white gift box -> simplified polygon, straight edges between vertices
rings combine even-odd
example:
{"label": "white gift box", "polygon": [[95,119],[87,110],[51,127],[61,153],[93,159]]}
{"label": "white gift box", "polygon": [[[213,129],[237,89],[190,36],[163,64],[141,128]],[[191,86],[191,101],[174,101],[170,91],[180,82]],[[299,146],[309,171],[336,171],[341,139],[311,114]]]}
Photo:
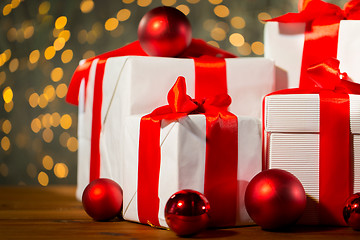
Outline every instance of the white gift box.
{"label": "white gift box", "polygon": [[[187,189],[192,189],[204,193],[205,151],[206,153],[206,119],[204,115],[189,115],[189,116],[181,118],[176,121],[162,121],[160,133],[161,161],[159,183],[159,194],[160,204],[158,215],[160,226],[167,227],[164,215],[165,206],[167,201],[171,195],[180,190]],[[245,208],[244,201],[244,195],[247,184],[255,175],[261,171],[261,133],[260,120],[256,118],[246,117],[239,116],[238,119],[238,171],[237,175],[238,183],[238,197],[236,215],[236,225],[249,225],[253,223]],[[125,147],[123,152],[124,156],[123,175],[124,173],[123,196],[123,216],[126,220],[139,222],[137,206],[137,192],[139,139],[140,123],[141,116],[131,116],[126,119],[124,131]]]}
{"label": "white gift box", "polygon": [[[187,92],[194,99],[195,85],[195,73],[194,60],[188,59],[131,56],[125,57],[116,57],[108,59],[104,70],[101,115],[100,152],[100,177],[111,178],[123,186],[122,171],[121,166],[122,162],[121,155],[126,143],[120,140],[125,117],[135,114],[147,114],[159,106],[166,105],[167,94],[179,75],[186,78]],[[226,69],[228,93],[233,100],[228,110],[237,115],[245,115],[260,118],[261,114],[262,97],[274,90],[274,66],[273,61],[262,58],[232,58],[226,60]],[[94,98],[94,89],[95,75],[98,61],[96,59],[91,66],[86,90],[83,80],[80,89],[79,99],[78,140],[79,144],[78,153],[78,179],[76,197],[81,200],[82,192],[89,182],[92,122]]]}
{"label": "white gift box", "polygon": [[[302,62],[305,34],[305,23],[289,23],[267,22],[265,26],[264,35],[264,57],[274,60],[276,67],[276,90],[282,89],[299,87],[299,82]],[[360,71],[358,71],[358,67],[360,64],[360,45],[358,44],[360,41],[360,21],[356,20],[340,20],[339,34],[336,59],[340,60],[340,69],[351,77],[354,82],[360,83]]]}
{"label": "white gift box", "polygon": [[[265,142],[263,150],[266,156],[265,160],[268,168],[278,168],[286,170],[294,174],[301,182],[308,196],[308,202],[305,213],[298,223],[303,224],[312,225],[319,224],[320,219],[319,212],[319,149],[320,139],[319,135],[320,123],[320,106],[318,94],[287,94],[285,95],[272,95],[265,97],[264,112],[264,136]],[[352,137],[353,161],[353,189],[354,193],[360,191],[360,95],[354,95],[350,94],[350,129]]]}

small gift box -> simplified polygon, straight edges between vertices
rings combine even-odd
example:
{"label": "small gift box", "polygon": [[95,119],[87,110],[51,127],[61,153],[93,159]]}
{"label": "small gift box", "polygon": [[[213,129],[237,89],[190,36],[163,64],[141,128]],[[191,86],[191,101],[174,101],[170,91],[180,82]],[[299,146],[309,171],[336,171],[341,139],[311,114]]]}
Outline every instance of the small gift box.
{"label": "small gift box", "polygon": [[123,136],[125,146],[123,152],[124,158],[123,173],[124,179],[123,190],[124,194],[123,203],[123,215],[124,219],[157,226],[167,227],[164,215],[165,205],[170,196],[179,190],[192,189],[203,193],[210,202],[210,211],[211,226],[220,227],[228,226],[249,225],[253,223],[246,211],[244,203],[244,194],[247,184],[255,175],[261,171],[261,140],[260,119],[251,117],[236,116],[226,110],[229,101],[228,97],[221,96],[201,102],[193,101],[190,97],[185,95],[185,80],[180,78],[169,93],[169,105],[157,109],[147,116],[133,116],[127,117],[124,129]]}
{"label": "small gift box", "polygon": [[289,89],[276,92],[265,97],[264,102],[264,116],[263,120],[264,128],[264,138],[265,168],[280,168],[291,172],[301,181],[308,197],[307,208],[299,223],[304,224],[346,225],[342,213],[345,201],[352,193],[360,191],[360,96],[353,93],[360,93],[359,85],[339,78],[338,61],[332,60],[326,63],[313,67],[309,72],[309,76],[312,76],[317,87],[313,89]]}
{"label": "small gift box", "polygon": [[[174,79],[181,75],[185,77],[189,95],[193,97],[211,96],[217,93],[228,93],[232,98],[233,102],[228,109],[237,115],[245,115],[260,118],[262,97],[274,90],[274,65],[272,61],[264,58],[216,58],[207,56],[199,57],[204,46],[193,39],[197,43],[193,46],[197,51],[194,59],[186,58],[170,58],[143,56],[117,56],[125,54],[141,55],[138,42],[133,43],[113,53],[98,56],[79,65],[70,84],[67,99],[68,101],[79,105],[78,130],[78,187],[76,195],[79,200],[84,189],[90,181],[99,177],[106,177],[116,180],[122,187],[121,165],[123,160],[119,159],[126,144],[118,138],[123,132],[124,120],[127,116],[148,113],[157,107],[166,104],[166,95],[171,86]],[[211,50],[210,52],[205,49],[203,55],[231,57],[231,54],[225,54],[220,50]]]}
{"label": "small gift box", "polygon": [[298,13],[289,13],[279,17],[270,20],[266,23],[264,33],[264,54],[266,58],[273,59],[276,65],[276,89],[294,88],[309,83],[306,80],[306,71],[309,66],[317,64],[330,57],[338,58],[341,63],[340,68],[351,76],[353,81],[360,83],[360,71],[357,70],[360,63],[360,31],[357,30],[360,28],[360,0],[355,0],[349,1],[343,9],[333,4],[327,3],[320,0],[303,1],[309,3]]}

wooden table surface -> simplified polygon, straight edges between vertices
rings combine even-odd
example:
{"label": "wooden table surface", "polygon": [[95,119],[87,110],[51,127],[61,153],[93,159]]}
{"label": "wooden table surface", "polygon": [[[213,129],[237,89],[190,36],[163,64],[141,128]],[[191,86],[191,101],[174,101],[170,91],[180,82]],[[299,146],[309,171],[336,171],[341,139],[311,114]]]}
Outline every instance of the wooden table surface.
{"label": "wooden table surface", "polygon": [[[180,239],[172,231],[157,229],[140,224],[117,220],[109,222],[95,222],[86,214],[82,208],[82,204],[75,199],[75,186],[29,187],[8,187],[0,186],[0,240],[14,239],[95,239]],[[198,239],[249,239],[253,240],[258,239],[328,239],[360,239],[360,232],[354,231],[348,227],[335,228],[313,227],[303,227],[297,226],[287,232],[270,232],[261,230],[258,226],[208,230],[192,237]]]}

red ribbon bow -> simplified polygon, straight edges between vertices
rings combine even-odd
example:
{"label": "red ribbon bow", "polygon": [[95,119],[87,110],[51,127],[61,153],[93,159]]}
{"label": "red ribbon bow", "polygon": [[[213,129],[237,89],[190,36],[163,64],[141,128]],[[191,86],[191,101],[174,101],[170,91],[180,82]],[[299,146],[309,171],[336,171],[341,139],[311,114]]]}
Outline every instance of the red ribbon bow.
{"label": "red ribbon bow", "polygon": [[160,137],[161,119],[174,120],[190,114],[205,114],[206,118],[206,154],[204,184],[204,194],[212,205],[211,212],[212,219],[210,224],[217,227],[226,226],[234,226],[236,221],[237,195],[238,132],[238,121],[236,116],[226,110],[231,102],[231,98],[226,94],[222,94],[199,101],[192,99],[186,93],[185,78],[179,77],[174,85],[168,93],[168,105],[157,108],[151,113],[141,118],[140,129],[138,164],[138,189],[137,193],[138,199],[138,211],[139,221],[142,223],[160,226],[158,218],[159,206],[158,192],[161,160]]}
{"label": "red ribbon bow", "polygon": [[191,98],[190,96],[186,94],[186,85],[184,77],[179,76],[176,82],[169,92],[167,97],[169,105],[162,106],[156,109],[151,113],[148,116],[154,119],[162,119],[173,120],[178,119],[186,115],[193,114],[215,114],[221,111],[226,111],[228,106],[231,104],[231,97],[227,94],[219,94],[215,96],[209,98],[205,98],[199,101]]}
{"label": "red ribbon bow", "polygon": [[342,9],[336,5],[324,2],[320,0],[312,0],[303,2],[303,9],[298,13],[288,13],[282,16],[267,21],[276,21],[282,23],[291,23],[302,22],[306,23],[305,32],[305,37],[302,60],[300,80],[299,84],[300,88],[307,88],[312,87],[313,83],[308,77],[307,72],[308,68],[331,57],[336,58],[337,56],[338,39],[340,20],[353,20],[360,19],[360,0],[353,0],[347,3],[343,9]]}

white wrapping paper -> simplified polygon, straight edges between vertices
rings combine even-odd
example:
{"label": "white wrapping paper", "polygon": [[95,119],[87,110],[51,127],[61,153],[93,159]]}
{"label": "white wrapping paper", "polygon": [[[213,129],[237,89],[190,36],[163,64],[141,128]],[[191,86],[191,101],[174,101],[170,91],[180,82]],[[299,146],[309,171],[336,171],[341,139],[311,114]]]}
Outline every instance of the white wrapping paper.
{"label": "white wrapping paper", "polygon": [[[320,142],[319,137],[319,119],[320,115],[319,94],[289,94],[287,95],[272,95],[265,98],[264,122],[265,126],[265,137],[266,141],[265,146],[266,159],[269,168],[278,168],[286,170],[294,174],[302,183],[307,194],[312,201],[308,201],[307,208],[304,215],[299,222],[301,224],[314,225],[319,223],[319,211],[318,207],[319,197],[319,146]],[[360,105],[360,95],[350,95],[350,125],[352,136],[354,176],[354,193],[360,191]]]}
{"label": "white wrapping paper", "polygon": [[[299,86],[300,73],[301,67],[305,34],[305,23],[287,23],[269,22],[265,24],[264,37],[264,56],[275,61],[276,69],[276,90],[288,88],[295,88]],[[360,64],[360,45],[358,44],[360,40],[360,21],[356,20],[344,20],[340,22],[338,44],[337,53],[337,57],[340,61],[340,68],[342,72],[346,72],[352,79],[355,82],[360,83],[360,71],[358,71],[358,67]]]}
{"label": "white wrapping paper", "polygon": [[[185,76],[187,92],[193,98],[195,89],[194,83],[195,73],[194,63],[192,59],[129,56],[109,58],[106,63],[103,82],[103,96],[101,114],[100,152],[101,158],[100,177],[111,178],[123,186],[121,163],[120,157],[125,143],[120,141],[125,117],[134,114],[146,114],[158,107],[166,104],[167,94],[175,82],[178,76]],[[270,60],[262,58],[235,58],[226,60],[226,69],[228,89],[228,93],[232,98],[232,103],[229,110],[236,115],[245,115],[260,118],[262,100],[263,96],[274,90],[274,63]],[[92,64],[86,90],[83,83],[79,98],[79,112],[78,135],[79,146],[78,155],[78,179],[76,196],[80,200],[83,190],[89,182],[92,114],[94,99],[94,81],[97,65],[97,59]]]}
{"label": "white wrapping paper", "polygon": [[[162,125],[160,134],[161,154],[161,161],[159,185],[159,196],[160,202],[159,217],[159,221],[162,226],[167,227],[165,220],[164,213],[166,203],[170,196],[176,192],[183,189],[192,189],[204,193],[204,182],[206,139],[206,120],[204,115],[190,115],[174,122],[162,121]],[[249,225],[254,223],[248,215],[244,203],[244,195],[247,184],[255,175],[261,171],[261,137],[260,122],[257,118],[245,117],[238,117],[238,190],[237,225]],[[126,220],[134,221],[138,222],[137,201],[138,156],[139,146],[139,133],[141,116],[132,116],[127,118],[124,133],[124,138],[126,139],[125,148],[123,152],[124,158],[123,215]]]}

